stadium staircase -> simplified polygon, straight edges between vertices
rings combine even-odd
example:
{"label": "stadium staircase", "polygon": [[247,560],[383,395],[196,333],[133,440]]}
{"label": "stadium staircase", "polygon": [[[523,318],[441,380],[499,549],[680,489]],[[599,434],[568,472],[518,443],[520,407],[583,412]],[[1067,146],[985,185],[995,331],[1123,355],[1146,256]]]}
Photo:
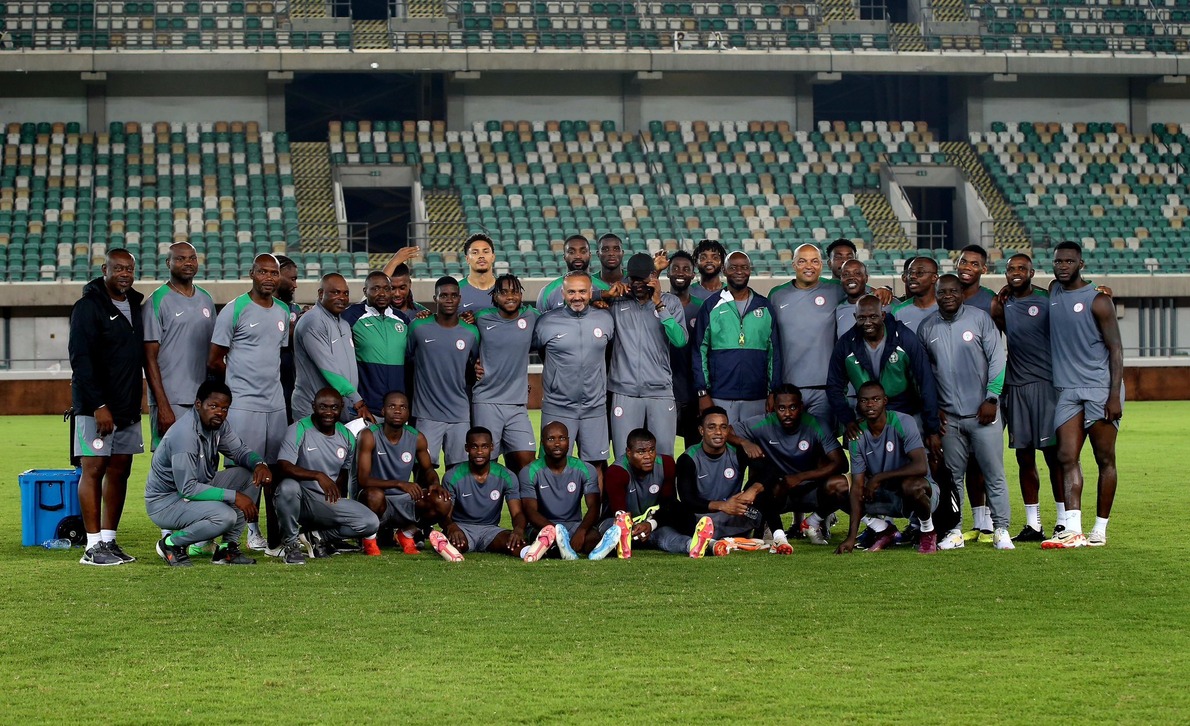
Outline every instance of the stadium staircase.
{"label": "stadium staircase", "polygon": [[975,188],[992,218],[993,236],[994,246],[1006,250],[1019,250],[1029,248],[1030,243],[1017,215],[968,142],[943,142],[941,146],[951,164],[960,168]]}
{"label": "stadium staircase", "polygon": [[406,15],[410,18],[427,19],[446,18],[445,5],[442,0],[405,0]]}
{"label": "stadium staircase", "polygon": [[846,21],[859,19],[855,4],[853,0],[822,0],[820,3],[820,16],[824,24],[828,24],[832,21]]}
{"label": "stadium staircase", "polygon": [[296,142],[291,145],[291,157],[294,170],[299,226],[301,234],[301,250],[308,253],[335,252],[341,249],[337,234],[338,227],[334,203],[331,168],[327,142]]}
{"label": "stadium staircase", "polygon": [[357,20],[352,20],[353,46],[355,50],[391,50],[392,46],[387,21],[383,20]]}
{"label": "stadium staircase", "polygon": [[328,4],[323,0],[289,0],[289,17],[292,19],[296,18],[301,19],[321,19],[328,18]]}
{"label": "stadium staircase", "polygon": [[922,36],[920,26],[915,23],[891,23],[893,41],[893,50],[907,52],[922,52],[927,50],[926,43]]}
{"label": "stadium staircase", "polygon": [[964,22],[970,20],[965,3],[961,0],[930,0],[930,7],[932,12],[934,22]]}
{"label": "stadium staircase", "polygon": [[856,202],[862,211],[872,235],[872,247],[879,250],[898,249],[908,249],[912,247],[909,240],[885,195],[878,191],[869,191],[855,194]]}
{"label": "stadium staircase", "polygon": [[425,199],[428,222],[428,248],[430,252],[457,252],[460,243],[468,234],[464,219],[462,204],[459,194],[454,191],[439,190],[426,193]]}

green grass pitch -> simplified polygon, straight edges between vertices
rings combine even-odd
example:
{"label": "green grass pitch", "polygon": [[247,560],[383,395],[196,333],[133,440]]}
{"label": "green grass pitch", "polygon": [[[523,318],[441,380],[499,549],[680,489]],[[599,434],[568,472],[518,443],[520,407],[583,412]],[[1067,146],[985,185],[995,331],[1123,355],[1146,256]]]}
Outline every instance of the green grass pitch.
{"label": "green grass pitch", "polygon": [[[138,457],[119,538],[140,560],[133,565],[101,570],[76,565],[80,553],[20,548],[18,473],[28,468],[59,468],[64,464],[65,424],[52,417],[0,417],[0,438],[9,443],[0,467],[0,722],[116,723],[475,723],[606,722],[909,723],[1186,722],[1190,707],[1184,680],[1190,669],[1190,586],[1187,579],[1189,489],[1185,486],[1188,403],[1129,403],[1119,448],[1120,490],[1106,548],[1065,553],[1030,547],[1004,554],[983,545],[927,558],[903,551],[840,557],[798,542],[793,557],[743,553],[700,561],[648,552],[627,561],[523,563],[497,555],[473,555],[457,566],[430,555],[342,556],[292,569],[265,558],[252,568],[216,568],[200,560],[191,570],[169,571],[151,551],[158,533],[146,516],[140,492],[150,457]],[[1012,457],[1008,457],[1015,532],[1024,521]],[[1054,506],[1043,493],[1043,522],[1052,527]],[[1093,492],[1084,505],[1084,524],[1093,522]],[[1088,449],[1084,470],[1095,477]]]}

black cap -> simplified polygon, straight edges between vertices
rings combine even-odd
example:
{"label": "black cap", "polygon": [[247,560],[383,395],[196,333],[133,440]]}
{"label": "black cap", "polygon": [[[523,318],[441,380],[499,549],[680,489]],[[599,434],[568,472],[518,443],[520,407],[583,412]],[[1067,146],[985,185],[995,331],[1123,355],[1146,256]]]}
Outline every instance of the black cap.
{"label": "black cap", "polygon": [[627,277],[645,279],[652,275],[655,271],[652,257],[643,253],[636,253],[628,261],[626,271]]}

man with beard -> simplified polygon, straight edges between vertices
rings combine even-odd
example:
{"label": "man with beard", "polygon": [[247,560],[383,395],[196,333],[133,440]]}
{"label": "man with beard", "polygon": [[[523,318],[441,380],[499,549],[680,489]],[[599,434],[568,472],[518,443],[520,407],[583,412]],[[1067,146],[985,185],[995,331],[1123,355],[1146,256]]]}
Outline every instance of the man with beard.
{"label": "man with beard", "polygon": [[82,460],[78,496],[88,540],[80,565],[111,566],[136,561],[116,544],[116,532],[121,518],[133,455],[144,452],[140,420],[144,339],[141,304],[144,296],[132,288],[136,269],[135,258],[125,249],[115,248],[108,251],[102,269],[102,276],[88,283],[71,311],[68,348],[72,372],[71,385],[75,427],[72,454]]}
{"label": "man with beard", "polygon": [[721,243],[715,240],[703,239],[698,242],[694,251],[694,258],[700,277],[699,283],[690,288],[691,294],[694,298],[703,301],[716,296],[723,290],[724,285],[720,275],[727,256],[727,252]]}
{"label": "man with beard", "polygon": [[[279,263],[270,253],[256,256],[250,271],[252,286],[250,292],[239,296],[222,308],[216,320],[207,363],[208,369],[224,376],[233,396],[227,419],[229,426],[241,436],[248,448],[260,454],[270,465],[276,462],[288,424],[280,376],[280,352],[290,338],[290,312],[286,305],[273,297],[280,277]],[[248,517],[248,548],[264,551],[268,546],[254,518]]]}
{"label": "man with beard", "polygon": [[598,280],[610,287],[625,280],[621,267],[623,260],[623,247],[621,238],[613,233],[606,233],[597,240],[597,254],[600,261],[600,270],[593,275],[593,280]]}
{"label": "man with beard", "polygon": [[737,251],[728,255],[726,263],[727,288],[716,297],[706,301],[700,309],[695,329],[694,380],[701,412],[712,406],[719,406],[727,412],[729,422],[736,422],[765,413],[768,396],[781,382],[782,367],[779,337],[770,301],[750,288],[751,261],[745,253]]}
{"label": "man with beard", "polygon": [[616,336],[613,346],[608,381],[611,410],[610,425],[614,456],[618,459],[624,455],[628,433],[634,429],[647,428],[657,437],[660,454],[673,456],[676,433],[677,417],[673,395],[673,376],[670,360],[670,346],[683,347],[688,343],[683,307],[677,297],[661,291],[653,259],[649,255],[641,253],[632,256],[628,263],[629,296],[611,302],[608,308],[615,322]]}
{"label": "man with beard", "polygon": [[[556,308],[564,307],[566,303],[563,287],[564,282],[571,273],[580,272],[587,274],[591,256],[588,239],[579,234],[574,234],[567,238],[564,249],[564,259],[567,269],[566,273],[543,287],[536,301],[536,306],[539,312],[544,313]],[[603,292],[611,287],[600,280],[591,278],[590,300],[599,300]]]}
{"label": "man with beard", "polygon": [[691,287],[695,271],[694,260],[688,251],[678,250],[669,258],[668,273],[671,293],[677,297],[682,306],[685,319],[688,342],[683,346],[670,345],[670,356],[674,396],[678,414],[676,432],[683,438],[685,448],[699,441],[697,430],[698,402],[694,387],[692,370],[694,346],[692,342],[699,309],[704,301],[693,295]]}
{"label": "man with beard", "polygon": [[590,464],[569,455],[571,446],[567,426],[557,421],[550,421],[541,430],[542,456],[520,472],[520,495],[526,518],[539,535],[555,535],[559,553],[563,559],[575,560],[582,554],[591,554],[599,545],[615,547],[619,540],[619,528],[614,525],[601,535],[595,528],[600,512],[600,497],[598,475]]}
{"label": "man with beard", "polygon": [[491,305],[491,295],[495,282],[493,271],[495,260],[494,244],[490,236],[483,233],[477,233],[469,236],[463,245],[464,257],[469,267],[469,274],[459,282],[461,299],[460,314],[475,313]]}
{"label": "man with beard", "polygon": [[193,283],[198,270],[198,257],[194,247],[187,241],[170,245],[167,261],[170,279],[150,295],[143,310],[145,370],[149,393],[150,429],[153,449],[176,420],[193,408],[193,398],[207,377],[206,363],[215,322],[215,306],[209,293]]}
{"label": "man with beard", "polygon": [[297,372],[292,408],[295,417],[304,418],[313,413],[313,399],[318,391],[328,387],[338,391],[343,398],[343,410],[349,412],[347,419],[359,417],[371,422],[372,415],[358,390],[359,379],[351,326],[341,317],[349,302],[349,289],[345,279],[337,273],[330,273],[322,277],[318,291],[318,303],[298,320],[294,335],[295,357]]}
{"label": "man with beard", "polygon": [[[257,490],[271,482],[271,471],[258,453],[252,452],[226,423],[226,416],[232,400],[230,389],[223,383],[205,380],[197,389],[195,402],[187,408],[163,438],[155,452],[145,487],[145,501],[149,518],[167,534],[156,545],[157,554],[171,567],[190,566],[189,545],[224,537],[224,545],[217,549],[212,559],[213,564],[250,565],[256,561],[241,554],[239,543],[247,517],[256,517]],[[217,472],[220,453],[233,461],[235,466]]]}
{"label": "man with beard", "polygon": [[910,260],[903,276],[908,294],[907,299],[893,306],[892,313],[897,320],[903,323],[916,333],[922,321],[937,309],[935,290],[939,269],[937,261],[930,257],[920,256]]}
{"label": "man with beard", "polygon": [[540,314],[533,306],[523,304],[524,287],[515,275],[506,274],[496,278],[489,306],[476,313],[475,326],[480,336],[476,373],[478,380],[472,391],[472,419],[474,426],[487,429],[493,437],[493,457],[504,455],[504,465],[515,475],[536,458],[536,437],[527,411],[529,384],[527,365],[536,322]]}
{"label": "man with beard", "polygon": [[615,323],[610,313],[590,306],[591,284],[588,273],[576,271],[564,276],[565,307],[547,310],[538,320],[533,334],[533,347],[540,352],[543,365],[542,379],[543,395],[541,412],[542,420],[562,423],[570,440],[577,440],[579,458],[602,471],[610,449],[606,405],[607,394],[606,349],[615,337]]}
{"label": "man with beard", "polygon": [[408,324],[393,311],[390,305],[392,292],[391,280],[381,271],[372,271],[365,280],[364,290],[365,300],[349,305],[340,317],[350,325],[358,373],[359,391],[368,410],[374,414],[382,409],[384,396],[391,391],[406,391],[406,361]]}
{"label": "man with beard", "polygon": [[441,451],[446,467],[452,467],[466,460],[465,443],[466,432],[470,426],[470,404],[467,388],[467,380],[477,354],[479,334],[475,326],[461,320],[459,315],[460,297],[458,281],[446,275],[435,282],[434,298],[436,309],[434,316],[417,319],[410,325],[408,343],[414,369],[413,413],[419,429],[428,442],[431,461],[437,468]]}

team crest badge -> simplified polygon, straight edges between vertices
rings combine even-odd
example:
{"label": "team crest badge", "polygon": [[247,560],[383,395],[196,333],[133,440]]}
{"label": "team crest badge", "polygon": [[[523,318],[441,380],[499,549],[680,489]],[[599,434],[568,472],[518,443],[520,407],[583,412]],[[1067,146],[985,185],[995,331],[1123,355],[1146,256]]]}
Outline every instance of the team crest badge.
{"label": "team crest badge", "polygon": [[660,489],[659,485],[655,484],[654,484],[649,487],[649,492],[652,494],[656,494],[658,493]]}
{"label": "team crest badge", "polygon": [[798,449],[804,452],[809,450],[810,446],[808,441],[804,440],[798,442]]}
{"label": "team crest badge", "polygon": [[523,318],[517,320],[517,327],[522,330],[525,330],[527,327],[527,321]]}
{"label": "team crest badge", "polygon": [[733,479],[736,473],[734,469],[729,467],[724,470],[724,477],[727,479]]}
{"label": "team crest badge", "polygon": [[489,495],[489,498],[493,501],[498,501],[500,497],[500,494],[498,490],[492,490]]}
{"label": "team crest badge", "polygon": [[211,315],[210,310],[209,308],[202,308],[202,313],[204,317],[209,319]]}
{"label": "team crest badge", "polygon": [[613,415],[618,418],[623,416],[624,411],[622,407],[616,406],[613,410]]}
{"label": "team crest badge", "polygon": [[403,463],[410,463],[413,458],[411,452],[402,452],[401,459]]}
{"label": "team crest badge", "polygon": [[346,454],[346,450],[342,447],[337,447],[336,454],[339,459],[344,459]]}
{"label": "team crest badge", "polygon": [[97,451],[104,449],[104,442],[101,438],[97,438],[92,441],[92,448]]}
{"label": "team crest badge", "polygon": [[1039,307],[1035,305],[1031,305],[1027,311],[1029,316],[1033,317],[1037,317],[1039,315],[1040,311]]}
{"label": "team crest badge", "polygon": [[964,332],[962,335],[962,339],[967,342],[970,342],[974,340],[974,333],[969,330]]}
{"label": "team crest badge", "polygon": [[603,332],[601,328],[597,327],[593,330],[594,337],[598,338],[602,338],[603,336]]}
{"label": "team crest badge", "polygon": [[1073,305],[1073,311],[1076,313],[1081,313],[1084,309],[1084,304],[1080,302]]}
{"label": "team crest badge", "polygon": [[567,490],[569,493],[573,493],[577,491],[577,485],[575,481],[570,481],[567,485]]}
{"label": "team crest badge", "polygon": [[763,309],[757,309],[753,311],[753,315],[758,318],[763,318],[764,313]]}
{"label": "team crest badge", "polygon": [[279,331],[284,332],[285,330],[285,324],[283,321],[279,321],[278,320],[277,325]]}
{"label": "team crest badge", "polygon": [[825,305],[825,299],[822,295],[815,297],[814,302],[816,306],[821,306]]}
{"label": "team crest badge", "polygon": [[457,350],[461,351],[465,349],[465,342],[461,339],[456,341],[455,346]]}
{"label": "team crest badge", "polygon": [[894,450],[894,445],[892,441],[888,441],[885,446],[886,450],[888,453],[892,453]]}
{"label": "team crest badge", "polygon": [[895,363],[899,360],[899,356],[895,351],[889,355],[888,362],[891,363]]}

